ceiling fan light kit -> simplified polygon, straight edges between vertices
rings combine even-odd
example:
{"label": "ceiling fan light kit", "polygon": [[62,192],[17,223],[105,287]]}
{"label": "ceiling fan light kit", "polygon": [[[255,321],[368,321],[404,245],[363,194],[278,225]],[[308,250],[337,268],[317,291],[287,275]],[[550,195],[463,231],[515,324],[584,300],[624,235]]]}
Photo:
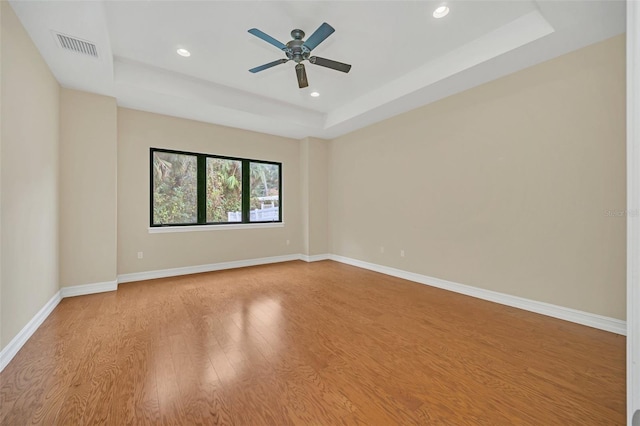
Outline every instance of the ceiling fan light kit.
{"label": "ceiling fan light kit", "polygon": [[256,73],[290,61],[296,62],[295,69],[299,88],[309,87],[306,72],[303,61],[308,60],[310,63],[346,73],[350,71],[351,65],[315,56],[310,56],[311,51],[314,49],[333,33],[336,30],[327,23],[324,23],[304,42],[305,33],[300,29],[295,29],[291,31],[291,35],[292,39],[286,45],[258,29],[254,28],[248,30],[249,33],[271,44],[284,52],[287,58],[280,59],[248,70],[252,73]]}

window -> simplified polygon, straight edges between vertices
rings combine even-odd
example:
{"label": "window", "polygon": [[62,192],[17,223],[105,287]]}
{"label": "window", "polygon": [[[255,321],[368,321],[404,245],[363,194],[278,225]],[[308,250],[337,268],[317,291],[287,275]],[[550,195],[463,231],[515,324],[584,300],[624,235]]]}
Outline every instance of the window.
{"label": "window", "polygon": [[280,165],[271,163],[259,162],[250,162],[250,213],[249,222],[275,221],[279,221],[280,213],[280,188]]}
{"label": "window", "polygon": [[197,156],[157,151],[153,153],[153,197],[154,201],[153,224],[192,224],[197,223]]}
{"label": "window", "polygon": [[242,222],[242,161],[225,159],[212,157],[206,158],[206,180],[207,184],[206,191],[206,219],[208,223],[233,222]]}
{"label": "window", "polygon": [[151,227],[247,223],[281,222],[281,163],[218,156],[205,154],[175,151],[151,148]]}

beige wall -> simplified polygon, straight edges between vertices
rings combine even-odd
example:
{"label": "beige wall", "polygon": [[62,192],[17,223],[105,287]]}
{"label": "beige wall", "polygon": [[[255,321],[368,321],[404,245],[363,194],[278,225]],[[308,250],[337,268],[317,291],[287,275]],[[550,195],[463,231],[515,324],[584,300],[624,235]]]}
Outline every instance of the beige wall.
{"label": "beige wall", "polygon": [[[622,319],[625,315],[625,218],[605,215],[625,208],[624,39],[617,37],[327,142],[312,137],[301,141],[115,107],[114,99],[60,88],[7,2],[1,2],[1,28],[0,237],[0,347],[4,347],[61,286],[110,281],[121,274],[298,253],[313,255],[328,252],[496,291]],[[283,228],[149,234],[149,150],[151,146],[283,162]]]}
{"label": "beige wall", "polygon": [[0,345],[3,349],[12,339],[58,290],[58,180],[59,86],[7,1],[0,4],[2,10],[1,23],[1,79],[2,109],[0,113],[2,141],[0,158],[1,190],[1,286],[2,300],[0,338]]}
{"label": "beige wall", "polygon": [[66,89],[61,90],[60,110],[60,287],[88,284],[115,280],[117,275],[116,219],[117,211],[116,181],[117,167],[117,106],[114,98]]}
{"label": "beige wall", "polygon": [[302,224],[301,228],[302,246],[302,254],[307,255],[328,254],[328,181],[327,177],[328,169],[328,141],[309,137],[300,141],[301,194]]}
{"label": "beige wall", "polygon": [[[128,109],[118,108],[118,273],[122,274],[257,258],[300,253],[301,245],[299,142],[295,140]],[[224,230],[149,234],[149,147],[216,154],[237,157],[282,162],[283,178],[283,215],[284,227],[263,229]],[[137,252],[144,252],[143,259],[137,259]]]}
{"label": "beige wall", "polygon": [[625,36],[618,36],[352,133],[331,142],[329,164],[330,245],[332,253],[473,286],[625,320],[625,217],[607,217],[606,210],[625,210]]}

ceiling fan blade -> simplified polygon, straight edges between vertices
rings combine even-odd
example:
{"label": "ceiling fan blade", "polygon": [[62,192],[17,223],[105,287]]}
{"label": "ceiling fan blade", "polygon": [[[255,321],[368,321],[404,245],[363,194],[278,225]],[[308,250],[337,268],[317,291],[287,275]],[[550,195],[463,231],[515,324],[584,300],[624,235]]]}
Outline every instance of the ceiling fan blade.
{"label": "ceiling fan blade", "polygon": [[321,43],[336,30],[328,24],[324,23],[304,42],[303,46],[307,48],[311,51],[317,47]]}
{"label": "ceiling fan blade", "polygon": [[299,86],[299,88],[303,88],[308,87],[308,82],[306,72],[304,65],[300,63],[295,66],[295,68]]}
{"label": "ceiling fan blade", "polygon": [[286,45],[277,40],[265,33],[258,29],[254,28],[250,29],[248,32],[261,39],[273,45],[279,49],[281,50],[285,50],[287,49]]}
{"label": "ceiling fan blade", "polygon": [[253,68],[249,70],[251,73],[256,73],[262,71],[280,64],[283,64],[289,61],[288,60],[283,58],[257,67]]}
{"label": "ceiling fan blade", "polygon": [[313,64],[329,68],[343,72],[347,73],[351,70],[351,65],[319,57],[313,56],[308,59]]}

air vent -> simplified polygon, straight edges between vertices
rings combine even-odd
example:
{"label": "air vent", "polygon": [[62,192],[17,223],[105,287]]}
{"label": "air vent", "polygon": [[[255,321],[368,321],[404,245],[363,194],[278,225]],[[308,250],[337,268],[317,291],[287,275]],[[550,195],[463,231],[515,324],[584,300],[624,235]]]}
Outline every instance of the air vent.
{"label": "air vent", "polygon": [[59,33],[55,33],[59,45],[63,48],[77,53],[86,55],[98,58],[97,50],[96,45],[90,42],[73,37],[69,36]]}

